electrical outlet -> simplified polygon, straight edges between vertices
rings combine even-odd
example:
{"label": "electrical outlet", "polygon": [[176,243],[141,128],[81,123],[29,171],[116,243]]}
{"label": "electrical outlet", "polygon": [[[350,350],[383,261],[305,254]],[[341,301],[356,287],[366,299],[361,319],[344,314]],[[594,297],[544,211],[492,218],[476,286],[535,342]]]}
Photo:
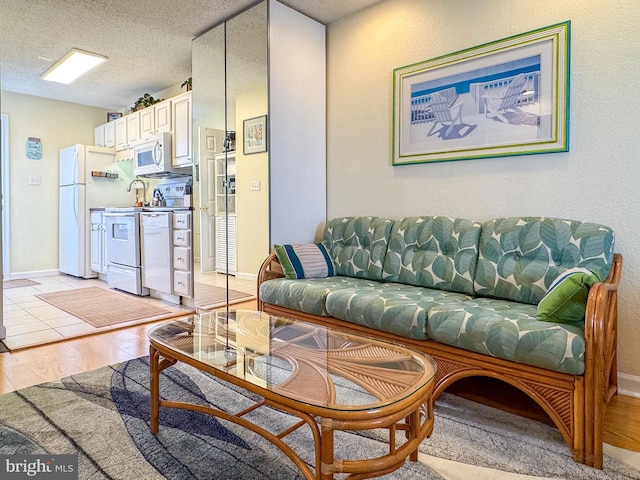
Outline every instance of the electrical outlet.
{"label": "electrical outlet", "polygon": [[29,176],[29,185],[41,185],[41,177],[39,176]]}
{"label": "electrical outlet", "polygon": [[250,189],[252,191],[260,191],[261,189],[261,182],[258,180],[253,180],[252,182],[251,180]]}

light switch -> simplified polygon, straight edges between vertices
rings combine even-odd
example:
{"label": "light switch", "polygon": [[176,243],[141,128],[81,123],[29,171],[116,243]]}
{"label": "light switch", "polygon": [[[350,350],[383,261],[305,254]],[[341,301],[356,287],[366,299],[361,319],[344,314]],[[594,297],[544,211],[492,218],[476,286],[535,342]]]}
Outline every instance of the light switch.
{"label": "light switch", "polygon": [[261,189],[261,182],[258,180],[253,180],[255,181],[251,181],[250,190],[253,191],[260,191]]}
{"label": "light switch", "polygon": [[29,176],[29,185],[41,185],[41,177],[39,176]]}

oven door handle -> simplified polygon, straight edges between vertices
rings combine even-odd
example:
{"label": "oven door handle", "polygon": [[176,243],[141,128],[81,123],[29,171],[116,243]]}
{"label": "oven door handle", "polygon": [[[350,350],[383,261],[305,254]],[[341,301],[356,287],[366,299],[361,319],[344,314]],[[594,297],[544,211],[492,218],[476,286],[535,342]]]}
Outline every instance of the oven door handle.
{"label": "oven door handle", "polygon": [[128,218],[135,217],[136,213],[106,213],[102,215],[105,217],[114,218]]}

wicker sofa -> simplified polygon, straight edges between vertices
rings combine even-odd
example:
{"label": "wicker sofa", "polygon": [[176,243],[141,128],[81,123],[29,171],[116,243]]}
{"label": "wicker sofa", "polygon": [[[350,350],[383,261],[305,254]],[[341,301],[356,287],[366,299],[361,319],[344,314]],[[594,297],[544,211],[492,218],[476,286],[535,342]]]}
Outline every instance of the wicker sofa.
{"label": "wicker sofa", "polygon": [[[265,260],[258,275],[258,309],[272,314],[288,316],[399,342],[430,354],[438,364],[434,400],[454,382],[470,376],[491,377],[511,384],[539,404],[559,429],[577,462],[602,469],[604,411],[608,402],[617,391],[616,357],[617,345],[617,289],[621,273],[622,256],[614,253],[614,232],[608,227],[591,223],[544,217],[508,217],[481,222],[436,216],[423,216],[392,220],[379,217],[346,217],[333,219],[325,225],[322,242],[316,245],[328,262],[324,273],[306,276],[297,256],[292,264],[287,256],[281,265],[279,260],[286,252],[282,246]],[[572,289],[568,298],[557,298],[561,286]]]}

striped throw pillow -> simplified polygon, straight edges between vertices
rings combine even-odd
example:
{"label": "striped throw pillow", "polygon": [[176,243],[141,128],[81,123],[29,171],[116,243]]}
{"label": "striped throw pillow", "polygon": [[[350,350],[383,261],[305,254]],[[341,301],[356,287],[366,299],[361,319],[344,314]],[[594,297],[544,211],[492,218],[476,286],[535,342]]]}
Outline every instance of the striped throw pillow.
{"label": "striped throw pillow", "polygon": [[286,278],[291,279],[314,278],[322,278],[335,275],[332,261],[324,244],[319,243],[315,244],[296,244],[274,245],[275,253],[284,271]]}

